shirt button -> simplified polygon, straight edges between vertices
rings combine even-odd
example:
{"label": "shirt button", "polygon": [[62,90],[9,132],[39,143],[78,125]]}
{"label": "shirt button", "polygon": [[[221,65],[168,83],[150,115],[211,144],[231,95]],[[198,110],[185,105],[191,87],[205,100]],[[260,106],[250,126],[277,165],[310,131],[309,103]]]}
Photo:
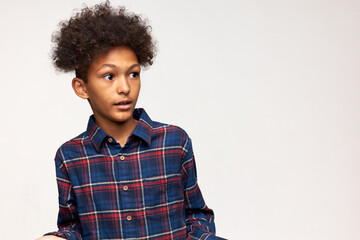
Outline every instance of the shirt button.
{"label": "shirt button", "polygon": [[120,156],[120,160],[124,160],[126,158],[124,156]]}
{"label": "shirt button", "polygon": [[132,219],[132,216],[129,215],[125,218],[129,221],[133,220]]}
{"label": "shirt button", "polygon": [[124,185],[123,188],[124,191],[127,191],[128,190],[128,186],[126,185]]}
{"label": "shirt button", "polygon": [[113,141],[112,137],[111,139],[110,137],[108,140],[109,143],[112,143]]}

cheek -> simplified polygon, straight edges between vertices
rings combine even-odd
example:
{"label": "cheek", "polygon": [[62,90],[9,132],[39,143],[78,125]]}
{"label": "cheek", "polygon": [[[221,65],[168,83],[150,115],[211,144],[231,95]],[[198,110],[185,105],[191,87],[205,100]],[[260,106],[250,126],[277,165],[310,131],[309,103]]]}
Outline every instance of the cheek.
{"label": "cheek", "polygon": [[104,108],[107,104],[106,104],[108,101],[106,97],[104,96],[111,96],[110,94],[105,91],[101,92],[97,91],[91,91],[93,92],[89,92],[89,101],[94,105]]}
{"label": "cheek", "polygon": [[98,101],[99,97],[97,93],[98,92],[90,91],[88,92],[89,100],[92,101]]}
{"label": "cheek", "polygon": [[141,87],[141,83],[139,80],[138,82],[134,82],[132,86],[134,96],[135,95],[139,95],[139,92]]}

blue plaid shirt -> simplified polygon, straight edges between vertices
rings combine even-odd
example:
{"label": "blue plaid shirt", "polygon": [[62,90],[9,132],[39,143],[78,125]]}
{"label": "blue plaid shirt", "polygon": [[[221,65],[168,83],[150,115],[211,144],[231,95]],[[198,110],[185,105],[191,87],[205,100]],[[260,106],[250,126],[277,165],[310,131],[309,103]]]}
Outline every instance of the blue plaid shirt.
{"label": "blue plaid shirt", "polygon": [[90,240],[113,239],[222,239],[215,236],[215,229],[213,211],[206,206],[197,183],[195,162],[190,139],[183,129],[174,126],[152,121],[143,109],[135,109],[134,118],[138,120],[138,124],[122,148],[112,136],[107,135],[95,122],[94,116],[90,117],[86,132],[67,142],[58,149],[55,160],[59,199],[58,231],[49,234],[58,236],[73,240],[82,239]]}

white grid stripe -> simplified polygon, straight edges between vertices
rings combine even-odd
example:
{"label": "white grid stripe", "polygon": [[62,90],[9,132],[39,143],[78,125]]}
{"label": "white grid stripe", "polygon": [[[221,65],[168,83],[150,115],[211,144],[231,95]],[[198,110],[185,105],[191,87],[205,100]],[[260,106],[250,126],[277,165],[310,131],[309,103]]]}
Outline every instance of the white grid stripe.
{"label": "white grid stripe", "polygon": [[[91,186],[99,186],[111,184],[128,184],[141,182],[146,181],[160,180],[161,179],[172,178],[181,176],[181,174],[169,174],[171,175],[164,176],[150,177],[142,179],[129,180],[119,181],[105,182],[91,183]],[[81,185],[72,187],[75,189],[79,189],[90,186],[90,184],[85,184]]]}
{"label": "white grid stripe", "polygon": [[[146,204],[145,201],[145,197],[143,181],[142,174],[141,163],[139,153],[137,156],[138,165],[139,169],[140,177],[141,187],[142,201],[144,205]],[[144,239],[149,239],[149,231],[147,221],[146,213],[145,209],[143,209],[144,219],[145,224],[146,234],[147,237]],[[141,144],[139,144],[137,153],[141,152],[139,151]]]}
{"label": "white grid stripe", "polygon": [[[96,213],[96,205],[94,199],[92,186],[91,181],[91,170],[90,165],[91,167],[87,153],[86,148],[84,144],[84,141],[81,141],[82,147],[83,145],[83,150],[86,157],[85,156],[88,166],[88,176],[90,188],[90,191],[92,202],[93,207]],[[97,238],[100,239],[100,232],[98,220],[98,216],[96,214],[95,216],[95,220],[96,226],[97,232],[96,230]]]}
{"label": "white grid stripe", "polygon": [[[185,151],[182,146],[171,146],[167,147],[161,147],[153,148],[146,150],[138,151],[131,153],[121,153],[122,155],[127,156],[138,155],[146,153],[159,151],[175,149],[180,149]],[[72,158],[64,160],[64,163],[69,163],[75,161],[83,160],[85,158],[83,157],[78,157],[76,158]],[[89,156],[88,155],[88,159],[107,157],[108,157],[107,155],[103,154],[97,154]],[[116,157],[120,155],[120,153],[116,153],[118,154],[111,154],[108,156]]]}
{"label": "white grid stripe", "polygon": [[176,200],[178,201],[174,201],[167,203],[159,204],[157,205],[144,207],[132,209],[126,208],[128,209],[120,210],[109,210],[88,212],[84,213],[80,213],[79,216],[86,216],[94,214],[99,214],[118,213],[126,213],[140,211],[144,211],[152,209],[160,208],[166,206],[174,205],[179,203],[183,203],[185,201],[181,200]]}
{"label": "white grid stripe", "polygon": [[[167,176],[166,166],[166,161],[165,155],[166,157],[165,148],[167,132],[165,127],[163,132],[164,136],[163,135],[162,152],[162,157],[164,173],[164,176]],[[172,218],[168,217],[168,222],[170,229],[171,239],[173,238],[172,229],[171,219]],[[165,196],[166,197],[165,202],[168,203],[168,192],[166,188],[165,193],[166,193]],[[167,205],[167,213],[169,217],[170,215],[168,204]],[[165,178],[165,187],[167,187],[167,178]]]}
{"label": "white grid stripe", "polygon": [[[112,168],[112,173],[114,178],[115,178],[117,174],[115,172],[115,162],[108,145],[106,142],[106,145],[105,145],[109,155],[111,156],[112,164],[111,162]],[[118,184],[114,180],[116,191],[116,198],[117,208],[120,209],[120,200],[119,195]],[[120,226],[120,230],[121,238],[123,238],[123,231],[121,231],[122,227],[122,221],[119,221]],[[120,220],[121,218],[121,212],[119,212],[120,216]]]}

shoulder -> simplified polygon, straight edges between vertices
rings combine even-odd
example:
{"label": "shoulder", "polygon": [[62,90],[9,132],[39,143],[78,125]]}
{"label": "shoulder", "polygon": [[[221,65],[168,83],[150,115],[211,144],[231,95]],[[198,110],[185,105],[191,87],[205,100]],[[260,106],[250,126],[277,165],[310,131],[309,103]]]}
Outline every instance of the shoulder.
{"label": "shoulder", "polygon": [[158,138],[160,138],[159,137],[165,141],[177,144],[183,146],[187,144],[187,142],[191,141],[191,140],[187,132],[182,128],[176,125],[169,124],[155,121],[153,123],[152,129],[152,133],[153,137]]}
{"label": "shoulder", "polygon": [[169,124],[155,121],[153,121],[153,123],[152,128],[153,132],[158,132],[162,133],[165,132],[171,134],[180,135],[186,137],[188,137],[188,135],[186,131],[182,128],[176,125]]}
{"label": "shoulder", "polygon": [[61,145],[58,149],[56,154],[56,158],[64,160],[75,157],[81,152],[82,146],[88,142],[90,142],[90,139],[87,132],[86,131],[84,132],[73,138],[72,138]]}
{"label": "shoulder", "polygon": [[59,147],[62,148],[70,148],[75,146],[76,147],[82,144],[87,141],[91,141],[90,140],[88,133],[86,131],[67,141]]}

